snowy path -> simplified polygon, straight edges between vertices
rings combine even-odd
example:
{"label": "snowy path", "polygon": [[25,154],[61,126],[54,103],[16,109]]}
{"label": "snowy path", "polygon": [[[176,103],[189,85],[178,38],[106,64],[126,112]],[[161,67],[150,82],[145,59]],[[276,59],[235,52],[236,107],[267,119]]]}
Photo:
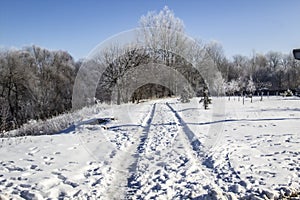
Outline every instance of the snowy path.
{"label": "snowy path", "polygon": [[[141,152],[143,151],[143,147],[146,139],[147,139],[150,125],[152,121],[153,116],[155,112],[156,104],[154,103],[150,108],[147,114],[142,116],[142,118],[137,125],[136,128],[129,130],[125,128],[123,130],[130,132],[131,135],[135,135],[134,138],[128,146],[128,147],[119,151],[114,151],[114,155],[111,156],[112,160],[111,159],[111,164],[114,176],[112,179],[110,184],[107,184],[106,192],[103,196],[108,199],[124,199],[126,191],[129,186],[128,181],[129,177],[135,169]],[[116,127],[111,127],[108,129],[116,129]],[[117,135],[119,134],[119,130],[117,130]]]}
{"label": "snowy path", "polygon": [[197,157],[200,143],[194,136],[192,132],[186,127],[174,109],[169,104],[161,103],[156,104],[156,111],[153,115],[153,119],[151,119],[145,128],[145,132],[148,137],[143,139],[138,148],[138,157],[132,169],[130,178],[128,180],[128,187],[127,198],[132,199],[149,199],[153,198],[158,199],[168,199],[175,198],[179,199],[186,198],[194,198],[201,194],[203,188],[199,187],[199,182],[201,182],[205,185],[205,180],[209,180],[203,172],[203,167],[200,163]]}

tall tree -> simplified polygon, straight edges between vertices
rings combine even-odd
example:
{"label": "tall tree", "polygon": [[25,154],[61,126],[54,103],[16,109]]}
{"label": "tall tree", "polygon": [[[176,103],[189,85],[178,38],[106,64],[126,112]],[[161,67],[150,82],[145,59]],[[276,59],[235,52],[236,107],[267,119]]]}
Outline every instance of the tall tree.
{"label": "tall tree", "polygon": [[209,43],[205,46],[206,51],[210,58],[213,62],[215,66],[222,75],[225,80],[227,81],[232,79],[231,75],[233,74],[230,72],[229,71],[230,66],[228,61],[224,54],[224,51],[222,45],[219,43],[214,41]]}
{"label": "tall tree", "polygon": [[175,16],[174,12],[170,10],[166,5],[159,13],[155,12],[150,12],[146,15],[141,17],[139,22],[139,26],[141,30],[139,37],[139,39],[145,42],[146,46],[154,50],[158,51],[162,50],[161,54],[162,58],[166,65],[171,65],[173,56],[172,58],[171,52],[175,53],[179,53],[184,50],[186,46],[184,34],[185,33],[184,29],[184,25],[183,21]]}

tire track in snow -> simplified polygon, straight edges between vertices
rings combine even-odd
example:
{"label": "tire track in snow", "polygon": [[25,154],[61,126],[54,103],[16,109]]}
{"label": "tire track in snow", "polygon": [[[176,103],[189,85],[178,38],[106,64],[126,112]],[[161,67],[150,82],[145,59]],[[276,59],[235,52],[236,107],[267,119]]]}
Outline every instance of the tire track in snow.
{"label": "tire track in snow", "polygon": [[140,187],[139,182],[136,181],[136,175],[138,163],[141,155],[144,151],[145,150],[146,140],[147,140],[150,128],[154,115],[156,108],[156,102],[152,107],[146,118],[144,119],[142,124],[143,128],[142,134],[140,138],[140,142],[137,148],[136,153],[132,156],[136,158],[134,162],[130,167],[129,170],[130,177],[127,179],[127,184],[128,190],[126,195],[133,195],[139,188]]}
{"label": "tire track in snow", "polygon": [[129,148],[124,151],[117,151],[112,155],[110,165],[110,172],[112,173],[110,181],[106,185],[106,194],[102,197],[105,199],[124,199],[127,191],[128,185],[128,177],[130,177],[132,173],[132,169],[135,163],[137,163],[138,157],[137,149],[141,150],[145,141],[147,137],[147,132],[149,128],[148,126],[151,124],[151,120],[154,114],[156,105],[157,104],[153,103],[150,108],[146,115],[141,119],[140,124],[136,130],[131,135],[138,135],[140,139],[130,145]]}
{"label": "tire track in snow", "polygon": [[167,102],[166,104],[172,112],[173,113],[179,129],[181,129],[184,134],[185,134],[188,141],[187,141],[190,145],[192,149],[196,155],[196,159],[200,161],[201,161],[202,165],[203,165],[210,169],[213,169],[213,162],[212,157],[207,155],[207,153],[203,150],[205,149],[203,144],[198,140],[197,136],[195,136],[194,132],[191,130],[185,122],[180,116],[176,110]]}
{"label": "tire track in snow", "polygon": [[205,183],[206,181],[205,176],[201,169],[201,165],[195,161],[195,157],[191,156],[191,152],[187,150],[188,142],[180,137],[183,135],[173,114],[173,113],[165,103],[157,104],[157,108],[150,123],[148,123],[148,135],[147,140],[139,153],[134,172],[129,180],[128,191],[126,195],[126,199],[183,199],[196,197],[201,194],[204,190],[199,183]]}
{"label": "tire track in snow", "polygon": [[[191,130],[185,122],[180,116],[176,110],[167,102],[166,103],[166,104],[173,114],[179,130],[183,130],[181,131],[185,134],[187,141],[185,142],[189,143],[191,148],[194,153],[194,154],[191,152],[192,155],[194,155],[193,158],[194,160],[199,161],[198,164],[199,165],[203,166],[203,164],[206,168],[213,169],[213,164],[210,156],[209,158],[206,153],[203,151],[204,147],[199,140],[192,130]],[[202,168],[206,174],[206,176],[211,176],[211,172],[209,172],[206,170]],[[189,150],[188,146],[187,148],[186,146],[187,150]],[[183,140],[185,139],[183,138],[182,138]]]}
{"label": "tire track in snow", "polygon": [[149,113],[145,119],[144,120],[142,126],[144,127],[143,130],[143,134],[140,139],[141,139],[140,143],[137,149],[138,152],[137,155],[142,153],[144,150],[145,142],[148,137],[148,135],[150,128],[154,115],[156,107],[156,102],[152,107],[151,111]]}
{"label": "tire track in snow", "polygon": [[[209,156],[200,148],[205,149],[203,145],[197,138],[193,132],[184,121],[180,116],[176,110],[168,103],[166,103],[166,104],[174,114],[174,115],[180,130],[180,126],[188,141],[192,149],[195,153],[194,155],[195,155],[194,159],[198,161],[199,161],[198,164],[203,166],[202,168],[203,172],[207,178],[209,178],[215,181],[206,186],[209,191],[221,191],[218,185],[218,181],[223,180],[229,183],[231,182],[232,184],[231,188],[234,190],[235,185],[232,183],[238,183],[242,185],[242,188],[245,184],[241,179],[238,174],[234,169],[227,154],[226,155],[225,160],[226,162],[221,170],[218,171],[214,166],[214,158],[213,160],[212,156]],[[230,191],[225,191],[228,192]],[[205,197],[204,195],[203,198]]]}
{"label": "tire track in snow", "polygon": [[208,156],[206,152],[204,152],[204,145],[198,140],[197,136],[195,136],[194,132],[191,130],[185,122],[180,116],[176,110],[167,102],[166,104],[173,113],[178,126],[186,136],[190,145],[192,149],[195,153],[196,155],[196,159],[202,162],[203,165],[210,169],[213,169],[213,161],[211,156]]}
{"label": "tire track in snow", "polygon": [[201,143],[190,128],[188,127],[184,121],[179,115],[175,109],[167,102],[166,104],[173,113],[175,116],[175,118],[179,127],[181,127],[181,128],[186,136],[187,136],[189,142],[193,150],[194,150],[198,157],[204,157],[205,153],[202,151],[201,150],[201,146],[203,146]]}

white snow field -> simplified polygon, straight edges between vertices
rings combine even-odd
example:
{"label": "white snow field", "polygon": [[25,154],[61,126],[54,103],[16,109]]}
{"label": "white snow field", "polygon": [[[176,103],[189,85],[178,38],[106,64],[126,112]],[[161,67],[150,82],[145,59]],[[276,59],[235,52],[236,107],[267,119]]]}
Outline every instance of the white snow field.
{"label": "white snow field", "polygon": [[149,101],[138,104],[126,104],[119,106],[107,107],[89,119],[115,116],[115,120],[109,122],[105,126],[98,124],[86,124],[79,122],[75,125],[75,129],[63,134],[52,135],[0,138],[0,199],[300,199],[300,97],[265,97],[263,101],[259,101],[259,97],[255,97],[252,104],[249,99],[245,99],[245,105],[236,97],[232,97],[230,101],[226,98],[214,98],[209,110],[204,110],[197,97],[192,99],[190,103],[179,103],[176,98],[172,98]]}

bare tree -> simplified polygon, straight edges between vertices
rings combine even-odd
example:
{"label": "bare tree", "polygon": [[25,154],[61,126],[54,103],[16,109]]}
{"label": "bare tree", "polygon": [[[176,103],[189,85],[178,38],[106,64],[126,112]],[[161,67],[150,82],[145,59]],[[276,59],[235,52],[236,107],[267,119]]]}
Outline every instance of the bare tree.
{"label": "bare tree", "polygon": [[[237,79],[241,78],[244,79],[247,75],[247,68],[249,64],[249,60],[246,56],[238,55],[234,55],[233,58],[233,69],[231,69],[229,70],[231,78]],[[234,76],[232,75],[233,73],[234,75]]]}
{"label": "bare tree", "polygon": [[56,115],[65,111],[71,109],[71,104],[72,92],[73,84],[75,76],[75,63],[73,59],[67,52],[61,51],[49,51],[35,46],[30,47],[25,48],[31,55],[34,61],[35,66],[37,69],[36,75],[38,79],[34,92],[38,103],[37,110],[39,114],[39,118],[45,119],[46,118],[53,115]]}
{"label": "bare tree", "polygon": [[231,79],[231,77],[230,76],[234,73],[229,72],[229,67],[230,69],[229,63],[226,57],[225,57],[223,48],[221,44],[217,42],[214,41],[209,43],[205,46],[206,51],[210,58],[213,62],[216,67],[221,73],[223,78],[227,81]]}
{"label": "bare tree", "polygon": [[278,52],[271,51],[266,54],[266,59],[267,57],[268,63],[270,68],[274,69],[280,65],[282,54]]}
{"label": "bare tree", "polygon": [[[140,48],[136,46],[124,47],[115,46],[111,46],[111,47],[103,51],[99,59],[102,65],[104,65],[106,69],[101,78],[98,87],[96,96],[101,100],[106,100],[110,101],[112,96],[112,90],[115,88],[117,91],[117,97],[116,101],[118,105],[122,102],[126,102],[129,100],[121,97],[123,96],[128,96],[121,93],[126,93],[126,86],[120,80],[129,69],[145,64],[149,62],[149,56],[145,48]],[[134,81],[135,76],[130,78]]]}
{"label": "bare tree", "polygon": [[[32,86],[31,82],[34,78],[32,72],[32,65],[29,54],[26,52],[17,50],[19,51],[9,51],[3,54],[0,61],[1,65],[0,70],[0,93],[4,114],[1,113],[2,117],[4,117],[2,121],[3,127],[8,128],[6,127],[16,128],[21,124],[25,122],[28,117],[32,117],[31,108],[30,108],[33,103],[34,99],[32,93]],[[5,111],[4,107],[9,109]]]}

